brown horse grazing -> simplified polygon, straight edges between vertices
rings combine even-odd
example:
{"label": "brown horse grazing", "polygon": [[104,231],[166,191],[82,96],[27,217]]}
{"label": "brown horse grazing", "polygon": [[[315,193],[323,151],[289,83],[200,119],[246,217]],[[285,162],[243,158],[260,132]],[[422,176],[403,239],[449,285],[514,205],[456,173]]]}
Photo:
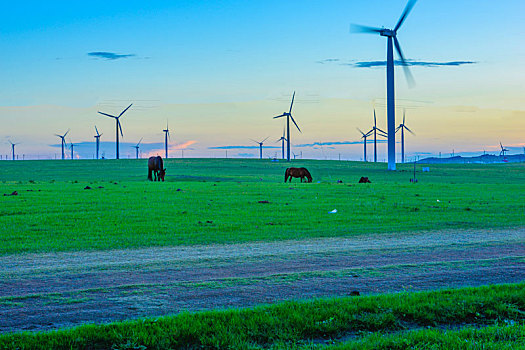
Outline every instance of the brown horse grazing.
{"label": "brown horse grazing", "polygon": [[302,179],[301,180],[302,183],[305,177],[306,178],[306,182],[312,183],[312,177],[308,170],[304,167],[300,168],[295,168],[291,167],[293,168],[287,168],[285,172],[285,182],[287,182],[288,178],[290,183],[293,177]]}
{"label": "brown horse grazing", "polygon": [[[161,157],[159,156],[153,156],[149,158],[148,163],[148,180],[153,181],[164,181],[166,169],[163,166],[163,161]],[[155,178],[154,180],[152,177],[152,173],[154,174]]]}

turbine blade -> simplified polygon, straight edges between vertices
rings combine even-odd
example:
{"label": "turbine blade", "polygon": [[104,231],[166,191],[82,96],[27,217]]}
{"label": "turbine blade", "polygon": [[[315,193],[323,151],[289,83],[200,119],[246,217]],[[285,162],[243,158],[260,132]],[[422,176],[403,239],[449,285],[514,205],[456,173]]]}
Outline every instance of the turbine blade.
{"label": "turbine blade", "polygon": [[364,137],[365,134],[361,129],[357,128],[356,128]]}
{"label": "turbine blade", "polygon": [[142,137],[137,144],[137,148],[143,139]]}
{"label": "turbine blade", "polygon": [[249,140],[253,141],[254,143],[259,144],[259,142],[255,140],[250,138]]}
{"label": "turbine blade", "polygon": [[375,107],[374,110],[374,127],[376,127],[376,116]]}
{"label": "turbine blade", "polygon": [[285,116],[287,115],[283,113],[283,114],[273,117],[273,119],[280,118]]}
{"label": "turbine blade", "polygon": [[415,4],[417,0],[410,0],[407,4],[400,18],[393,31],[394,31],[395,34],[397,31],[401,26],[412,9]]}
{"label": "turbine blade", "polygon": [[98,111],[98,113],[109,117],[116,118],[118,117],[102,112]]}
{"label": "turbine blade", "polygon": [[131,104],[119,114],[118,118],[119,118],[133,105]]}
{"label": "turbine blade", "polygon": [[62,136],[64,137],[69,133],[70,129],[68,129],[68,131]]}
{"label": "turbine blade", "polygon": [[383,134],[387,135],[387,133],[381,129],[379,128],[377,128],[375,129],[381,133],[385,133]]}
{"label": "turbine blade", "polygon": [[405,116],[406,110],[407,109],[403,108],[403,126],[405,123]]}
{"label": "turbine blade", "polygon": [[120,121],[119,122],[119,118],[115,118],[117,119],[117,126],[120,131],[121,135],[122,137],[123,135],[123,133]]}
{"label": "turbine blade", "polygon": [[261,143],[265,143],[263,142],[266,141],[269,137],[270,136],[266,137],[262,142],[261,140]]}
{"label": "turbine blade", "polygon": [[95,129],[97,133],[97,136],[101,136],[100,135],[98,130],[95,124]]}
{"label": "turbine blade", "polygon": [[359,33],[380,33],[382,29],[380,28],[373,27],[360,25],[356,24],[351,24],[350,27],[350,32]]}
{"label": "turbine blade", "polygon": [[300,129],[292,116],[291,114],[290,117],[292,121],[295,125],[299,131],[299,132],[303,133],[302,132]]}
{"label": "turbine blade", "polygon": [[409,128],[404,125],[402,126],[413,135],[415,136],[415,133],[409,129]]}
{"label": "turbine blade", "polygon": [[295,91],[294,90],[293,94],[290,107],[289,112],[290,115],[292,110],[295,94]]}
{"label": "turbine blade", "polygon": [[405,75],[409,87],[414,87],[415,83],[407,63],[402,52],[401,48],[396,36],[393,37],[395,46],[399,56],[400,56]]}

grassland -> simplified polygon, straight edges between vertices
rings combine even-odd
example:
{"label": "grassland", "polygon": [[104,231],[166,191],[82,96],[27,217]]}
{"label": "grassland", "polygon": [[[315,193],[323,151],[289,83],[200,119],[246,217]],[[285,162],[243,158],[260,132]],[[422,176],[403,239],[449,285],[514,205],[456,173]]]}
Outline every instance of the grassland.
{"label": "grassland", "polygon": [[23,333],[0,335],[0,349],[32,349],[36,348],[57,349],[166,349],[170,348],[249,349],[404,349],[408,348],[513,349],[525,347],[525,284],[517,284],[415,293],[401,293],[377,296],[337,298],[290,302],[247,309],[235,309],[197,313],[185,313],[169,317],[151,318],[105,325],[88,325],[53,332]]}
{"label": "grassland", "polygon": [[[369,233],[404,232],[482,228],[523,227],[525,223],[523,194],[525,190],[525,164],[479,165],[434,165],[424,174],[417,165],[418,184],[411,184],[412,164],[398,165],[398,172],[386,172],[384,164],[307,160],[294,162],[293,166],[306,166],[315,178],[313,183],[283,184],[284,170],[289,164],[264,160],[206,159],[171,159],[166,161],[167,181],[163,183],[146,182],[146,160],[4,161],[0,163],[0,199],[1,255],[34,252],[74,251],[186,245],[351,236]],[[372,184],[356,184],[360,176],[369,176]],[[3,195],[18,191],[16,196]],[[337,214],[328,213],[337,208]]]}

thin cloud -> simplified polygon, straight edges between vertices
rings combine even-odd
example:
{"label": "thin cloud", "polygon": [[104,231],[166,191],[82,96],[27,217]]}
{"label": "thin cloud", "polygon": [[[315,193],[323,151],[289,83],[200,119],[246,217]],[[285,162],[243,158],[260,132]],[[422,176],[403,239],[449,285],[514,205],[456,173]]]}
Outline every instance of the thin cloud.
{"label": "thin cloud", "polygon": [[[222,146],[208,147],[208,149],[221,149],[225,150],[232,149],[259,149],[259,146],[255,145],[253,146]],[[263,148],[271,148],[275,149],[280,148],[282,147],[272,146],[267,146],[263,145]]]}
{"label": "thin cloud", "polygon": [[[340,145],[350,145],[363,144],[363,141],[334,141],[332,142],[316,142],[308,144],[301,144],[295,146],[297,147],[318,147]],[[386,143],[386,140],[377,140],[377,143]],[[367,139],[367,143],[373,142],[373,140]]]}
{"label": "thin cloud", "polygon": [[113,60],[122,59],[137,56],[134,54],[119,54],[111,52],[89,52],[87,55],[91,57],[98,58],[98,59]]}
{"label": "thin cloud", "polygon": [[340,60],[341,59],[333,58],[327,58],[329,59],[324,59],[316,62],[316,63],[323,64],[328,63],[339,62]]}
{"label": "thin cloud", "polygon": [[189,140],[191,141],[183,142],[185,143],[175,145],[173,148],[174,150],[191,149],[188,147],[194,144],[198,142],[194,140]]}
{"label": "thin cloud", "polygon": [[[475,64],[478,62],[470,61],[454,61],[442,62],[422,61],[408,60],[404,62],[395,59],[394,64],[400,66],[412,66],[431,67],[458,66]],[[367,68],[382,67],[386,66],[386,61],[361,61],[354,63],[344,63],[343,65],[351,66],[358,68]]]}

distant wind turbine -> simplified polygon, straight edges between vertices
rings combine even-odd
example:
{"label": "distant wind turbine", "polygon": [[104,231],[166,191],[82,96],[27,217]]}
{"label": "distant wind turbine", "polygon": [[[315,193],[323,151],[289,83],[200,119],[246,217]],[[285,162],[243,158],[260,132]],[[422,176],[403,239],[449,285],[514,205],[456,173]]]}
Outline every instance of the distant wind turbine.
{"label": "distant wind turbine", "polygon": [[404,10],[394,29],[379,28],[357,25],[352,26],[353,31],[367,33],[379,34],[387,38],[387,65],[386,69],[387,75],[387,102],[388,158],[388,170],[396,171],[395,146],[395,102],[394,69],[393,46],[394,44],[401,61],[409,86],[413,86],[414,82],[406,61],[403,54],[399,43],[397,39],[397,32],[414,6],[417,0],[410,0]]}
{"label": "distant wind turbine", "polygon": [[13,143],[13,142],[9,140],[10,145],[11,143],[12,151],[12,160],[15,160],[15,146],[19,144],[20,143]]}
{"label": "distant wind turbine", "polygon": [[396,129],[396,134],[400,129],[401,131],[401,153],[402,153],[401,157],[402,163],[405,163],[404,143],[404,131],[405,129],[411,133],[412,135],[416,135],[405,125],[405,110],[403,110],[403,121]]}
{"label": "distant wind turbine", "polygon": [[387,137],[386,133],[381,129],[377,127],[375,108],[374,111],[374,125],[370,131],[366,134],[373,133],[374,137],[374,162],[377,162],[377,138],[378,134],[383,137]]}
{"label": "distant wind turbine", "polygon": [[55,134],[57,137],[61,138],[62,159],[63,161],[65,158],[65,154],[64,149],[66,145],[66,143],[65,138],[68,133],[71,130],[67,129],[69,130],[63,135]]}
{"label": "distant wind turbine", "polygon": [[122,137],[123,135],[121,124],[119,118],[133,105],[131,104],[125,109],[117,116],[112,115],[105,113],[99,111],[98,113],[115,119],[116,123],[116,159],[119,159],[119,130],[120,128],[120,133]]}
{"label": "distant wind turbine", "polygon": [[94,137],[96,140],[96,159],[99,159],[99,150],[100,138],[102,135],[103,134],[99,134],[98,130],[95,124],[95,128],[97,135],[94,136]]}
{"label": "distant wind turbine", "polygon": [[260,159],[262,159],[263,152],[262,152],[264,140],[265,141],[270,137],[266,137],[265,139],[259,142],[252,139],[249,139],[252,141],[258,144],[259,144],[260,152]]}
{"label": "distant wind turbine", "polygon": [[371,130],[366,133],[365,133],[358,128],[357,129],[362,135],[363,142],[364,146],[364,162],[367,162],[367,137],[369,137],[372,133],[373,130]]}
{"label": "distant wind turbine", "polygon": [[168,138],[170,138],[169,130],[168,125],[168,121],[167,124],[166,129],[163,130],[163,131],[165,134],[165,157],[167,160],[168,156]]}
{"label": "distant wind turbine", "polygon": [[504,148],[501,142],[500,141],[500,146],[501,150],[499,155],[501,156],[502,154],[504,158],[506,154],[506,152],[510,151],[508,149]]}
{"label": "distant wind turbine", "polygon": [[143,138],[141,138],[138,143],[134,146],[130,146],[136,149],[136,159],[140,158],[139,157],[139,147],[141,146],[139,146]]}
{"label": "distant wind turbine", "polygon": [[295,90],[292,97],[292,98],[290,107],[289,112],[285,112],[282,114],[278,116],[274,117],[274,119],[283,117],[287,117],[287,134],[286,138],[287,144],[287,161],[290,161],[290,144],[291,146],[290,140],[291,142],[290,133],[290,118],[297,128],[300,133],[301,131],[294,119],[291,113],[292,112],[293,102],[294,102]]}
{"label": "distant wind turbine", "polygon": [[285,157],[285,150],[284,152],[285,148],[284,143],[287,139],[285,137],[285,128],[283,128],[283,134],[281,138],[276,141],[277,142],[281,141],[282,145],[282,158],[284,161]]}
{"label": "distant wind turbine", "polygon": [[70,142],[71,156],[72,161],[74,158],[74,149],[75,143],[74,145],[72,141],[70,138]]}

